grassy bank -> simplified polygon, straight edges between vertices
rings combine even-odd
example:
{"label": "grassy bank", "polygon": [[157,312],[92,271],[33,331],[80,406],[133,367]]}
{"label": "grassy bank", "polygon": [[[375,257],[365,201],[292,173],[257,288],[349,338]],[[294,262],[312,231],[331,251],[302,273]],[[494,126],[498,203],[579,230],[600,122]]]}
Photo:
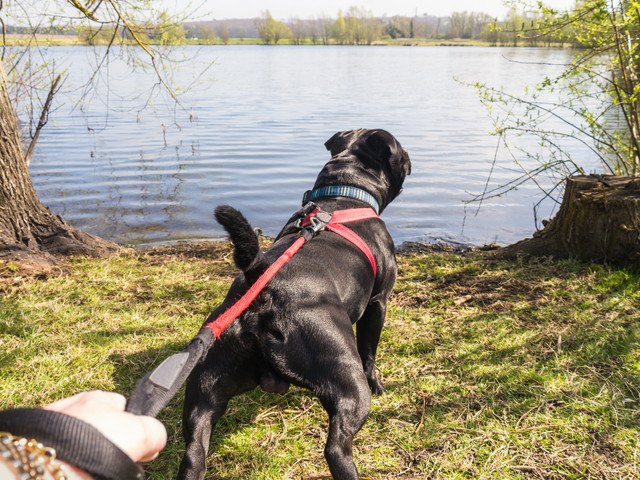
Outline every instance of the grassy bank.
{"label": "grassy bank", "polygon": [[[355,454],[362,476],[378,479],[425,478],[467,479],[589,478],[640,479],[640,276],[621,270],[567,261],[496,262],[479,253],[423,252],[401,254],[399,276],[380,347],[379,366],[387,391],[373,400],[371,416],[356,439]],[[80,390],[98,388],[128,393],[139,376],[184,345],[197,330],[204,316],[221,300],[235,272],[227,245],[214,243],[127,253],[105,260],[75,259],[67,268],[40,278],[25,277],[12,264],[0,264],[0,406],[38,405]],[[211,478],[242,479],[322,478],[327,471],[322,454],[327,419],[319,403],[304,391],[296,388],[281,396],[256,391],[235,399],[215,433],[209,462]],[[173,479],[182,450],[180,435],[180,401],[175,401],[162,417],[170,432],[169,447],[150,467],[150,479]]]}
{"label": "grassy bank", "polygon": [[74,46],[83,44],[76,35],[64,35],[42,34],[31,35],[27,34],[5,34],[0,41],[0,47],[5,46],[37,46]]}

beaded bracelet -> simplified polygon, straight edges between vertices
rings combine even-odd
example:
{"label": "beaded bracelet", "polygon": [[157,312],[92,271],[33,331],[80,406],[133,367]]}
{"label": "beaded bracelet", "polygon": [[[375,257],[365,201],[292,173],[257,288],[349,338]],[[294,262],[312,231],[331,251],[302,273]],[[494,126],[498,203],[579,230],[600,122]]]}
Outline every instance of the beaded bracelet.
{"label": "beaded bracelet", "polygon": [[53,449],[46,447],[35,440],[29,440],[25,438],[16,437],[6,432],[0,432],[0,458],[2,458],[16,469],[20,480],[69,480],[62,465],[56,459],[56,453]]}

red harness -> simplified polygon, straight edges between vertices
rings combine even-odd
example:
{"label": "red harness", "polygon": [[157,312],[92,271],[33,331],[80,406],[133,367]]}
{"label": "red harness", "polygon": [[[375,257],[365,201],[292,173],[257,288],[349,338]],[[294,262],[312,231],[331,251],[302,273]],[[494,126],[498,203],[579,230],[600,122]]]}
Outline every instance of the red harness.
{"label": "red harness", "polygon": [[[379,218],[372,208],[361,208],[341,210],[333,212],[328,222],[318,222],[319,214],[327,215],[327,212],[322,212],[317,208],[306,215],[299,221],[299,225],[304,231],[312,227],[313,234],[317,233],[325,228],[343,237],[359,249],[367,258],[371,265],[375,277],[377,273],[377,266],[372,252],[364,240],[343,224],[368,219]],[[209,328],[216,338],[220,338],[221,334],[246,310],[274,276],[298,251],[312,236],[303,234],[272,264],[265,270],[251,287],[242,295],[240,299],[220,315],[206,323],[204,327]]]}

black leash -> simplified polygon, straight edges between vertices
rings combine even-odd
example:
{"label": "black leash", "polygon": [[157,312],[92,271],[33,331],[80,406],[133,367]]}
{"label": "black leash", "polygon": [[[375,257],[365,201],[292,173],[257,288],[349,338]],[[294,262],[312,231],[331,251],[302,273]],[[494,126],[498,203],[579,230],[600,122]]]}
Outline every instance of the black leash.
{"label": "black leash", "polygon": [[202,328],[184,350],[168,357],[157,367],[138,381],[126,407],[126,411],[135,414],[156,417],[166,406],[177,393],[195,367],[206,355],[209,349],[213,344],[215,339],[210,329]]}

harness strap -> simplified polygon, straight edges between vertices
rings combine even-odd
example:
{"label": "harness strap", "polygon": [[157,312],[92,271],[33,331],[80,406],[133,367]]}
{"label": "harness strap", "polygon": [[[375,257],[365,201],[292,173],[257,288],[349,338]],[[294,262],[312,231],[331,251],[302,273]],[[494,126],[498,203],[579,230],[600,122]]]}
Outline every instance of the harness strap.
{"label": "harness strap", "polygon": [[327,229],[343,237],[357,247],[367,258],[373,270],[374,278],[377,274],[377,267],[375,259],[371,250],[364,240],[352,230],[342,224],[336,223],[328,223]]}
{"label": "harness strap", "polygon": [[348,223],[362,220],[375,218],[379,218],[373,209],[366,207],[364,208],[358,208],[342,210],[337,210],[332,213],[332,218],[329,224],[337,224]]}
{"label": "harness strap", "polygon": [[216,338],[220,338],[221,334],[246,310],[268,283],[279,270],[293,257],[307,240],[301,236],[273,263],[260,276],[241,298],[214,320],[203,326],[210,329]]}
{"label": "harness strap", "polygon": [[[341,236],[358,248],[365,256],[368,260],[373,270],[374,278],[377,274],[377,265],[372,252],[368,245],[363,241],[361,237],[343,224],[367,219],[378,218],[378,216],[373,209],[366,207],[364,208],[359,208],[333,211],[330,222],[325,226],[329,230]],[[320,210],[316,208],[304,218],[300,225],[301,227],[305,227],[311,224],[311,218],[315,216]]]}

